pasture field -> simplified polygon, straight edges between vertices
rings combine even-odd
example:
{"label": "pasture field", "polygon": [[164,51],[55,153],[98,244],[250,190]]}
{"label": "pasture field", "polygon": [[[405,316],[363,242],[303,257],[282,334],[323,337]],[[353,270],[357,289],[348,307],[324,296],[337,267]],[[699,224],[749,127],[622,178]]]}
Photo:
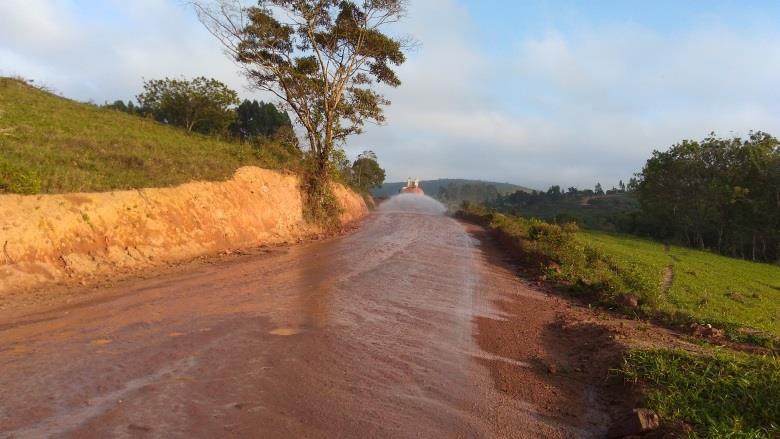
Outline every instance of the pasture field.
{"label": "pasture field", "polygon": [[666,246],[660,243],[629,236],[587,231],[579,231],[578,236],[586,245],[601,249],[613,262],[618,271],[626,273],[637,272],[646,280],[645,288],[647,311],[658,313],[674,321],[710,324],[724,329],[737,338],[759,336],[756,330],[780,339],[780,267],[721,256],[713,253],[675,246]]}

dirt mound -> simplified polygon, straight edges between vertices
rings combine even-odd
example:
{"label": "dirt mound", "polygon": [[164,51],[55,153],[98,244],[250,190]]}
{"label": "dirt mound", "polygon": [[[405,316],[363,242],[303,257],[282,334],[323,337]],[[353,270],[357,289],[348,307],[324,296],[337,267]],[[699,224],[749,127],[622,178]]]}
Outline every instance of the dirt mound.
{"label": "dirt mound", "polygon": [[[224,182],[193,182],[172,188],[148,189],[99,193],[24,196],[16,195],[0,195],[0,294],[68,280],[82,280],[90,277],[180,261],[207,254],[245,247],[296,241],[322,232],[319,228],[304,222],[298,176],[252,167],[239,168],[232,179]],[[335,192],[343,208],[342,224],[359,219],[368,212],[362,197],[338,185]]]}

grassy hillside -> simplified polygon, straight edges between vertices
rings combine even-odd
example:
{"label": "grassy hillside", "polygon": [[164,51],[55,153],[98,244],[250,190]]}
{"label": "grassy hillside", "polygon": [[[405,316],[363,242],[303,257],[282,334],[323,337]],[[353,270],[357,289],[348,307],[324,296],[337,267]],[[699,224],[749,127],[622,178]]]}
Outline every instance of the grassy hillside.
{"label": "grassy hillside", "polygon": [[53,193],[169,186],[193,180],[224,180],[242,165],[281,166],[290,159],[278,154],[257,153],[249,146],[226,142],[199,135],[190,135],[181,130],[146,119],[65,99],[37,89],[21,81],[8,78],[0,78],[0,192],[27,193]]}
{"label": "grassy hillside", "polygon": [[[452,186],[475,185],[491,185],[495,186],[498,192],[502,194],[512,193],[519,190],[531,192],[531,189],[508,183],[491,182],[478,180],[458,179],[438,179],[436,180],[424,180],[419,183],[426,194],[435,197],[439,194],[440,189]],[[399,190],[406,185],[406,182],[392,182],[384,184],[381,188],[372,190],[372,195],[376,197],[389,197],[398,194]]]}
{"label": "grassy hillside", "polygon": [[674,246],[667,247],[659,243],[634,237],[582,231],[577,236],[587,246],[598,249],[607,256],[618,271],[625,273],[636,273],[646,284],[648,313],[660,313],[673,320],[692,321],[711,324],[727,330],[737,337],[750,335],[754,329],[780,340],[780,267],[721,256],[713,253]]}
{"label": "grassy hillside", "polygon": [[630,294],[638,297],[638,308],[628,310],[674,324],[710,324],[725,331],[733,338],[771,344],[780,339],[780,266],[746,261],[682,247],[670,246],[636,237],[589,231],[499,214],[488,214],[476,206],[473,212],[461,213],[477,218],[508,238],[526,258],[525,265],[538,270],[550,281],[574,292],[589,294],[608,306],[620,306],[622,295]]}

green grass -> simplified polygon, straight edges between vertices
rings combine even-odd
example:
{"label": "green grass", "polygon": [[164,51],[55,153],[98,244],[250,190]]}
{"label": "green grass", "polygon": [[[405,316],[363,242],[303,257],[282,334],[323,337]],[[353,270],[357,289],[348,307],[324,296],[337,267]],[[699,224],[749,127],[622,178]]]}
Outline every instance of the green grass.
{"label": "green grass", "polygon": [[[537,220],[492,213],[478,206],[467,206],[457,215],[486,225],[525,267],[561,289],[622,311],[675,324],[693,322],[708,323],[726,330],[732,338],[758,343],[771,348],[780,337],[780,267],[734,259],[705,252],[670,246],[634,237],[579,230],[575,226],[550,224]],[[780,362],[777,358],[711,348],[703,341],[700,346],[709,354],[664,350],[632,350],[626,355],[623,372],[628,379],[641,384],[649,407],[657,411],[665,422],[686,422],[694,427],[691,435],[701,437],[728,437],[751,438],[780,437]],[[638,309],[620,307],[618,297],[628,293],[637,295],[640,305]],[[670,284],[664,286],[665,273],[671,267],[674,275]],[[746,334],[740,328],[761,330]]]}
{"label": "green grass", "polygon": [[[659,313],[675,321],[707,323],[727,330],[733,338],[760,338],[761,334],[740,329],[754,329],[780,340],[780,266],[746,261],[671,245],[668,252],[663,244],[634,237],[586,231],[580,231],[578,237],[587,245],[598,248],[613,261],[619,272],[640,272],[647,286],[643,291],[642,297],[648,314]],[[662,278],[667,267],[672,267],[673,276],[669,291],[661,291]]]}
{"label": "green grass", "polygon": [[[639,309],[622,309],[626,312],[657,319],[673,325],[696,323],[709,324],[724,330],[733,339],[772,347],[780,338],[780,266],[735,259],[707,252],[672,246],[666,248],[663,244],[631,236],[579,230],[575,227],[550,224],[537,220],[486,212],[475,207],[473,212],[465,212],[500,234],[505,245],[509,245],[522,259],[523,265],[542,274],[546,280],[573,294],[583,295],[604,305],[620,309],[620,296],[633,293],[639,300]],[[671,284],[663,285],[666,272],[671,268]]]}
{"label": "green grass", "polygon": [[780,360],[775,357],[753,355],[727,351],[721,352],[714,351],[708,354],[695,354],[674,350],[631,350],[626,354],[623,372],[628,380],[639,383],[645,387],[647,406],[655,411],[666,421],[690,423],[694,429],[690,435],[700,437],[767,438],[780,436]]}
{"label": "green grass", "polygon": [[260,151],[248,145],[224,141],[201,135],[189,134],[177,128],[163,125],[152,120],[73,101],[44,92],[16,79],[0,78],[0,192],[23,193],[59,193],[169,186],[195,180],[217,181],[229,178],[239,166],[250,165],[269,167],[296,167],[295,156],[276,145],[267,144]]}

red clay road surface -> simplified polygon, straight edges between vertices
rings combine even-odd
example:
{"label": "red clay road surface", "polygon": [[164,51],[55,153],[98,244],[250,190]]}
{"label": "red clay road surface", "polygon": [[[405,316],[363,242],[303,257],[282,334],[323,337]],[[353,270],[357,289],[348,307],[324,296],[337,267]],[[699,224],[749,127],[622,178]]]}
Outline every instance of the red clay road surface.
{"label": "red clay road surface", "polygon": [[490,245],[483,243],[462,224],[443,215],[430,199],[409,195],[388,202],[355,232],[344,237],[171,270],[147,279],[125,281],[103,291],[81,295],[74,303],[5,310],[0,315],[0,437],[29,438],[54,437],[95,438],[117,437],[368,438],[565,437],[602,436],[607,422],[593,389],[580,382],[557,381],[532,361],[556,355],[544,330],[555,319],[556,301],[519,281]]}

